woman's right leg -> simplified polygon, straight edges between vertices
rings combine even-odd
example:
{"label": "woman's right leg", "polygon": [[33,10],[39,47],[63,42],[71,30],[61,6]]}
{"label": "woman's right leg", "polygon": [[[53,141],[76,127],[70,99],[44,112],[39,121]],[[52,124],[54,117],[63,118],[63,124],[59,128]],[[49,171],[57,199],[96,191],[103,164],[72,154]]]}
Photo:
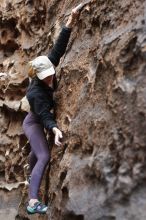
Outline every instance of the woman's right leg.
{"label": "woman's right leg", "polygon": [[44,133],[42,127],[41,129],[40,125],[34,125],[33,127],[32,125],[33,131],[33,132],[31,135],[30,144],[35,155],[36,155],[37,159],[37,161],[31,173],[31,177],[29,189],[29,198],[32,199],[38,199],[38,193],[41,182],[44,172],[45,168],[49,161],[49,150],[47,141]]}
{"label": "woman's right leg", "polygon": [[37,160],[37,158],[32,150],[29,155],[29,167],[30,173],[31,173],[36,164]]}
{"label": "woman's right leg", "polygon": [[23,126],[23,128],[25,133],[30,143],[31,147],[31,148],[37,159],[37,161],[33,169],[31,174],[31,178],[29,188],[29,198],[32,199],[38,199],[38,193],[40,185],[44,172],[46,166],[49,161],[49,150],[47,141],[44,133],[43,128],[39,123],[35,115],[31,113],[30,112],[24,121]]}

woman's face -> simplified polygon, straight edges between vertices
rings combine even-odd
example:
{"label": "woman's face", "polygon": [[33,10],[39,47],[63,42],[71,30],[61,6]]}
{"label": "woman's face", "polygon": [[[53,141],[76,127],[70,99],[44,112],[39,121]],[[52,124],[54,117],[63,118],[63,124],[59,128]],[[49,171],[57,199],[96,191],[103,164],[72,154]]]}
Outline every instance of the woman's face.
{"label": "woman's face", "polygon": [[43,80],[44,83],[48,85],[48,86],[52,84],[53,79],[53,75],[49,76],[44,79]]}

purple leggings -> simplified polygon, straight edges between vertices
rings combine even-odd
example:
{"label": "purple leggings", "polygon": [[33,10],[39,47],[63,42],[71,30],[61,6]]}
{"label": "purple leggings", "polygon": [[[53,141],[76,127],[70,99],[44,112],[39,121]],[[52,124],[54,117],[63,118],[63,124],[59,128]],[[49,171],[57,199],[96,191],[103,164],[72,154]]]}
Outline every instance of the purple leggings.
{"label": "purple leggings", "polygon": [[38,199],[38,193],[43,175],[46,167],[48,163],[50,158],[49,151],[49,147],[47,142],[46,137],[44,133],[44,129],[42,125],[41,125],[39,121],[38,116],[31,112],[29,112],[23,122],[23,129],[25,134],[28,139],[31,146],[30,159],[30,164],[31,178],[29,188],[29,199]]}

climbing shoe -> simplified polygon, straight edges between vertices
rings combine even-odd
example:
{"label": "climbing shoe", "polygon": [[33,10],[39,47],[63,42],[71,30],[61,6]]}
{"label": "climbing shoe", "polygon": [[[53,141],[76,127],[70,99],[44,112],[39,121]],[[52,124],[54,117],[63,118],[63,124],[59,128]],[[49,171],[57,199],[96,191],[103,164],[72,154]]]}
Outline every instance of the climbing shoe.
{"label": "climbing shoe", "polygon": [[47,208],[49,208],[45,205],[44,205],[40,202],[36,202],[33,207],[32,207],[28,205],[27,208],[27,213],[30,214],[36,214],[34,213],[45,214],[47,212]]}

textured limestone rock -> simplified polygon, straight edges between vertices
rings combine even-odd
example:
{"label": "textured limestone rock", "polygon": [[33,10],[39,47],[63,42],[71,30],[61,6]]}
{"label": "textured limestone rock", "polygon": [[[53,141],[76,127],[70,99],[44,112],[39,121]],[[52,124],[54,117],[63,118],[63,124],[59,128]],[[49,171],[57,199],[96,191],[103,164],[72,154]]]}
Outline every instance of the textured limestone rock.
{"label": "textured limestone rock", "polygon": [[[18,0],[8,1],[1,1],[0,12],[0,22],[1,28],[0,49],[0,122],[1,126],[0,151],[0,187],[5,198],[9,198],[8,190],[12,199],[16,190],[16,196],[7,208],[15,207],[10,214],[12,219],[24,219],[75,220],[146,220],[146,189],[145,185],[146,175],[146,137],[145,133],[146,127],[146,66],[145,62],[146,56],[146,0],[109,1],[105,0],[93,1],[85,7],[80,16],[79,22],[73,29],[68,49],[57,70],[59,85],[55,97],[57,104],[57,119],[59,127],[64,131],[63,148],[53,147],[51,153],[52,157],[50,167],[47,172],[41,189],[44,199],[49,205],[48,214],[44,216],[28,217],[25,211],[25,203],[27,199],[27,186],[25,186],[27,159],[29,149],[21,127],[25,113],[21,108],[20,100],[24,95],[28,83],[26,62],[38,55],[46,54],[53,44],[65,19],[71,8],[77,5],[78,1],[56,0],[26,1]],[[0,208],[0,218],[5,215],[5,203]],[[17,212],[16,207],[18,199],[20,203]],[[19,194],[20,188],[23,193]]]}

